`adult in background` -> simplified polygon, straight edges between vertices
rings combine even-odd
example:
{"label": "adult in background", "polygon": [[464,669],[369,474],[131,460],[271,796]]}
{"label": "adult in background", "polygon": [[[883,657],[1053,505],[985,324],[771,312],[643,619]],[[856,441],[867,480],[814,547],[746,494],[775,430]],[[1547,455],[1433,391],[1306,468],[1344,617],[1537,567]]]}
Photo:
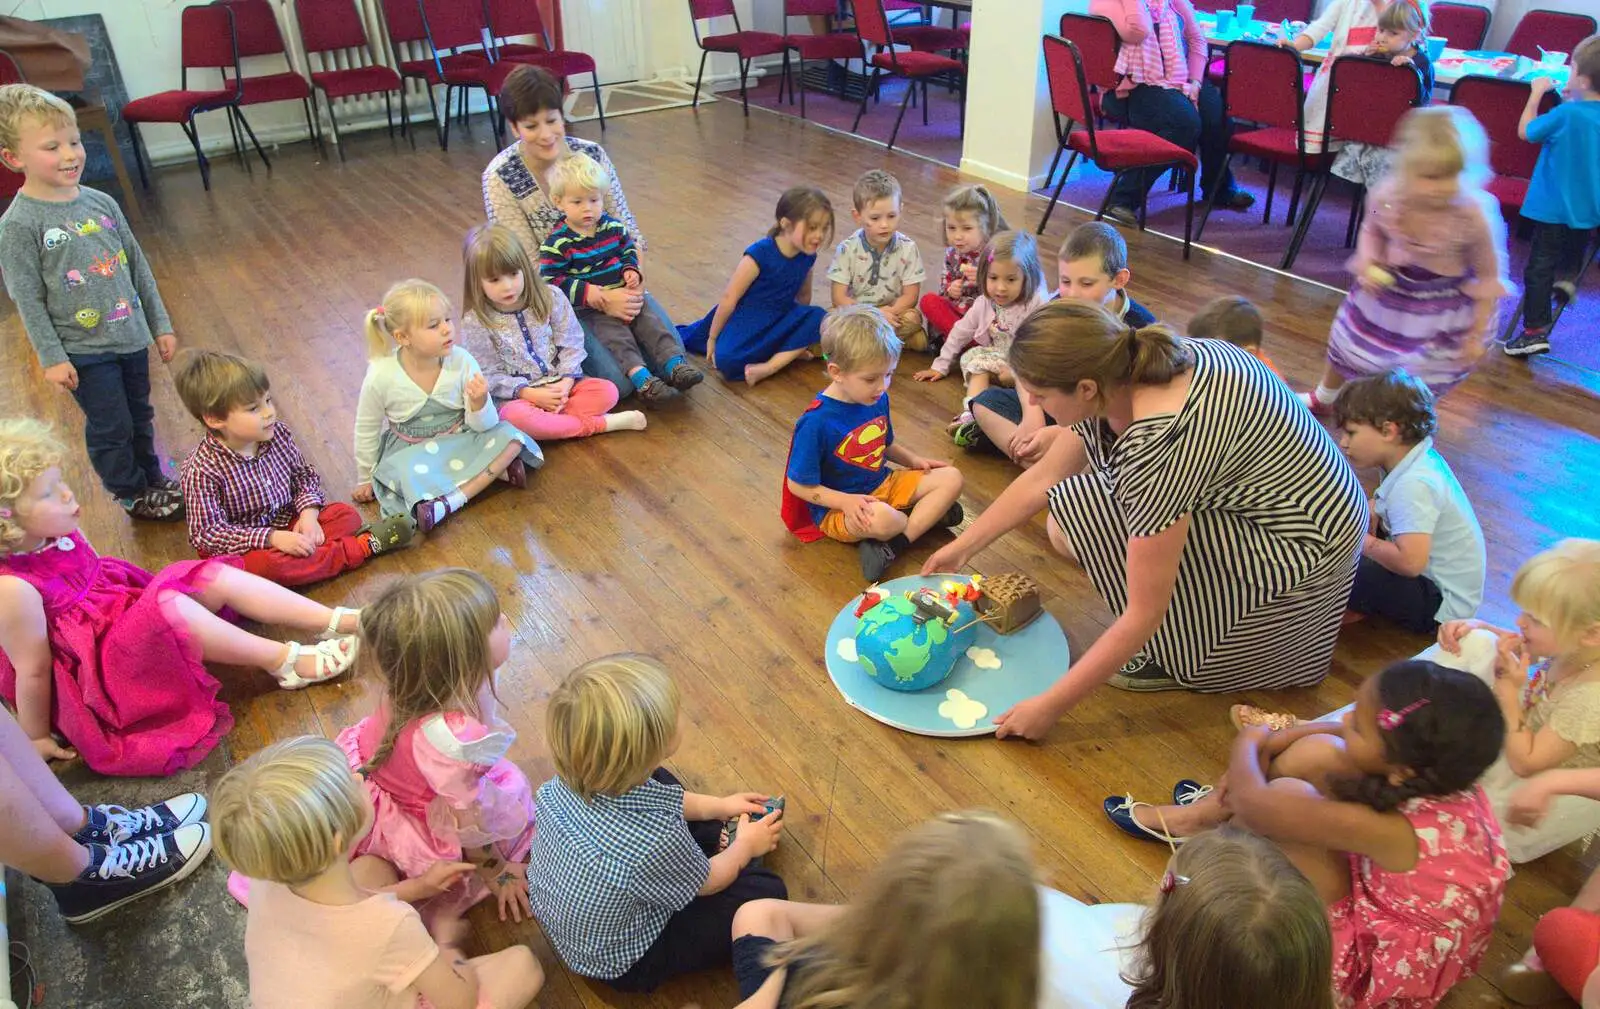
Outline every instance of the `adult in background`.
{"label": "adult in background", "polygon": [[[538,261],[541,245],[563,224],[564,214],[549,196],[552,171],[556,164],[576,153],[586,155],[602,166],[611,180],[604,196],[604,213],[623,223],[639,252],[647,246],[629,207],[614,167],[600,144],[566,135],[561,83],[542,67],[523,65],[509,73],[498,95],[499,107],[517,141],[495,156],[481,175],[486,218],[511,229],[533,260]],[[597,289],[590,307],[629,324],[642,310],[656,314],[669,332],[677,329],[661,305],[641,288]],[[587,324],[580,321],[584,332],[586,357],[582,365],[583,373],[612,382],[624,398],[636,391],[633,384]],[[664,377],[673,388],[688,388],[704,378],[699,371],[684,365]],[[665,359],[645,362],[655,371],[666,363]],[[674,353],[685,353],[680,342]]]}
{"label": "adult in background", "polygon": [[1051,688],[998,716],[998,735],[1038,738],[1087,693],[1107,681],[1123,689],[1229,691],[1311,685],[1326,676],[1367,527],[1367,505],[1360,483],[1329,435],[1279,379],[1250,354],[1222,341],[1182,339],[1164,326],[1129,327],[1098,305],[1060,300],[1042,307],[1018,328],[1009,358],[1020,392],[1060,424],[1039,462],[1017,478],[962,535],[929,558],[923,573],[957,570],[982,548],[1049,507],[1048,537],[1057,551],[1083,565],[1101,598],[1118,615],[1110,627]]}
{"label": "adult in background", "polygon": [[[1206,198],[1217,188],[1216,208],[1243,210],[1254,204],[1254,196],[1236,187],[1230,170],[1219,174],[1225,160],[1228,131],[1221,91],[1205,80],[1208,57],[1207,42],[1190,0],[1090,0],[1089,13],[1111,19],[1122,42],[1115,66],[1120,81],[1115,91],[1102,97],[1102,109],[1106,118],[1124,120],[1134,128],[1149,131],[1176,145],[1200,153],[1200,186]],[[1138,210],[1152,186],[1167,170],[1153,168],[1125,172],[1114,189],[1106,216],[1117,224],[1136,227]]]}

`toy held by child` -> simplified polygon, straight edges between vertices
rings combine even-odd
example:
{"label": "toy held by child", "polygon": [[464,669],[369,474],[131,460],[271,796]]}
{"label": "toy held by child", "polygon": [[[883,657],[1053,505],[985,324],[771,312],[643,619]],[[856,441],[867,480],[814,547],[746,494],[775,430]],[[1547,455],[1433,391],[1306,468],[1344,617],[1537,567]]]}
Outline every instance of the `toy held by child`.
{"label": "toy held by child", "polygon": [[702,355],[726,378],[757,384],[797,360],[810,358],[810,348],[817,343],[824,309],[812,305],[812,272],[819,249],[833,235],[834,215],[830,201],[819,188],[798,185],[781,194],[775,212],[776,222],[766,237],[746,248],[719,303],[701,321],[678,328],[686,349]]}
{"label": "toy held by child", "polygon": [[[673,754],[681,737],[678,688],[663,665],[646,655],[621,654],[595,660],[571,672],[551,697],[546,715],[547,738],[558,775],[538,788],[540,823],[529,858],[528,896],[534,912],[554,948],[571,970],[624,991],[650,991],[672,976],[729,964],[732,922],[740,907],[751,901],[788,895],[781,878],[755,861],[776,848],[784,825],[781,808],[752,822],[749,817],[764,811],[770,795],[745,792],[719,798],[685,791],[676,778],[658,763]],[[736,836],[726,849],[718,849],[726,819],[740,818]]]}
{"label": "toy held by child", "polygon": [[395,515],[369,526],[351,504],[325,502],[319,475],[303,455],[287,425],[280,422],[264,369],[236,355],[190,350],[181,357],[173,379],[181,400],[208,433],[181,466],[190,543],[201,557],[234,556],[244,570],[282,585],[297,586],[324,580],[361,565],[374,556],[409,544],[415,529],[409,516]]}
{"label": "toy held by child", "polygon": [[1482,186],[1489,177],[1487,140],[1482,128],[1465,108],[1446,105],[1413,109],[1399,122],[1395,169],[1367,193],[1367,211],[1354,254],[1346,266],[1357,279],[1331,325],[1326,368],[1316,390],[1305,397],[1313,412],[1327,413],[1340,387],[1350,379],[1399,367],[1422,380],[1438,398],[1467,378],[1476,367],[1492,337],[1499,299],[1509,291],[1505,225],[1497,202]]}
{"label": "toy held by child", "polygon": [[394,866],[404,880],[422,877],[436,862],[470,862],[477,870],[449,893],[429,903],[430,923],[457,916],[492,894],[498,901],[500,917],[520,921],[528,911],[523,876],[534,827],[534,804],[529,782],[507,755],[517,733],[499,716],[494,675],[510,654],[510,629],[493,589],[481,575],[464,569],[444,569],[393,583],[362,611],[362,654],[384,683],[378,711],[340,732],[337,738],[351,769],[361,772],[374,809],[371,831],[355,846],[356,855],[376,855]]}
{"label": "toy held by child", "polygon": [[962,410],[948,427],[952,433],[974,423],[970,402],[992,385],[1014,386],[1014,379],[1007,361],[1013,331],[1029,314],[1047,300],[1047,289],[1033,237],[1023,232],[1002,231],[988,241],[980,258],[979,279],[984,292],[952,329],[930,368],[913,375],[918,381],[937,381],[945,377],[958,357],[965,386]]}
{"label": "toy held by child", "polygon": [[[284,689],[297,689],[341,675],[355,661],[357,610],[326,607],[218,560],[176,562],[153,575],[125,561],[96,554],[79,530],[79,506],[60,469],[65,450],[46,425],[30,420],[0,420],[0,693],[15,708],[19,724],[46,759],[69,759],[76,754],[53,739],[55,731],[99,774],[168,775],[202,760],[233,725],[230,711],[217,697],[220,685],[205,668],[205,660],[252,666],[268,671]],[[218,613],[225,608],[249,619],[320,632],[328,639],[311,646],[267,640],[235,626]]]}
{"label": "toy held by child", "polygon": [[[865,305],[830,311],[821,330],[829,384],[800,417],[791,440],[781,500],[782,516],[787,527],[805,543],[825,537],[858,545],[863,576],[869,582],[879,581],[893,560],[931,528],[958,525],[965,516],[957,500],[962,486],[962,474],[946,462],[927,459],[895,443],[888,391],[901,346],[883,314]],[[891,461],[901,468],[885,469]]]}
{"label": "toy held by child", "polygon": [[[558,161],[550,173],[550,195],[566,217],[562,225],[551,232],[540,248],[541,268],[546,279],[562,290],[629,378],[642,402],[653,405],[701,382],[705,375],[687,363],[676,330],[653,312],[641,311],[626,319],[607,313],[605,292],[618,290],[645,291],[638,250],[627,225],[605,212],[605,201],[613,179],[596,160],[577,152]],[[665,380],[651,373],[645,358],[661,363]]]}
{"label": "toy held by child", "polygon": [[[1429,28],[1428,16],[1420,0],[1394,0],[1379,12],[1372,43],[1357,52],[1364,56],[1388,58],[1394,66],[1413,66],[1421,79],[1424,102],[1429,101],[1434,85],[1434,70],[1426,48],[1426,39]],[[1335,175],[1361,185],[1370,186],[1387,174],[1394,153],[1391,149],[1359,142],[1347,142],[1340,146],[1331,169]]]}
{"label": "toy held by child", "polygon": [[852,193],[852,216],[859,229],[837,246],[828,273],[832,291],[831,304],[834,308],[860,303],[880,310],[905,348],[918,351],[927,350],[930,341],[918,303],[926,272],[919,249],[912,240],[897,230],[902,208],[900,183],[893,175],[874,168],[858,178]]}
{"label": "toy held by child", "polygon": [[0,220],[0,272],[48,381],[71,393],[85,415],[84,437],[94,471],[132,518],[181,522],[184,503],[177,482],[162,471],[155,444],[148,347],[154,344],[163,362],[172,359],[178,343],[148,262],[119,205],[106,194],[79,184],[86,158],[73,108],[64,100],[29,84],[0,86],[0,159],[10,171],[21,172],[26,179]]}
{"label": "toy held by child", "polygon": [[1195,338],[1224,340],[1248,352],[1281,378],[1281,373],[1273,361],[1263,352],[1263,319],[1260,310],[1246,298],[1239,296],[1221,296],[1208,302],[1191,318],[1187,328],[1188,335]]}
{"label": "toy held by child", "polygon": [[952,191],[943,202],[944,225],[947,244],[939,289],[921,295],[919,307],[926,321],[930,336],[940,340],[948,335],[984,290],[978,276],[980,255],[991,236],[1010,229],[992,194],[983,185],[967,185]]}
{"label": "toy held by child", "polygon": [[338,747],[325,739],[301,735],[272,744],[228,772],[212,794],[214,844],[220,857],[251,882],[245,945],[252,1007],[263,1009],[519,1009],[531,1004],[543,982],[542,969],[529,948],[521,944],[469,960],[458,946],[461,929],[448,933],[436,927],[432,936],[416,909],[396,896],[394,866],[359,851],[374,823],[372,803]]}
{"label": "toy held by child", "polygon": [[607,412],[619,401],[616,387],[606,380],[586,377],[581,370],[586,354],[583,335],[570,302],[561,290],[546,283],[513,230],[502,224],[480,225],[468,233],[464,247],[465,272],[461,342],[480,365],[502,418],[536,440],[574,439],[617,430],[644,430],[647,420],[641,411]]}
{"label": "toy held by child", "polygon": [[416,279],[399,282],[385,294],[383,304],[367,313],[365,328],[369,363],[357,407],[355,451],[359,483],[353,495],[358,502],[377,500],[384,516],[409,515],[425,533],[498,479],[520,488],[526,485],[527,470],[542,465],[543,455],[531,437],[499,417],[480,366],[466,349],[454,345],[450,302],[435,285]]}
{"label": "toy held by child", "polygon": [[1554,318],[1552,297],[1570,303],[1576,296],[1578,279],[1584,268],[1589,239],[1600,223],[1600,174],[1593,169],[1600,160],[1600,34],[1587,38],[1574,49],[1566,100],[1541,115],[1540,109],[1553,84],[1549,77],[1535,78],[1518,127],[1522,138],[1541,147],[1520,213],[1535,225],[1524,277],[1525,297],[1522,332],[1505,343],[1506,354],[1521,357],[1547,352]]}
{"label": "toy held by child", "polygon": [[1421,382],[1396,368],[1380,375],[1358,379],[1343,387],[1333,407],[1342,451],[1356,469],[1378,467],[1385,473],[1373,496],[1372,516],[1376,531],[1367,533],[1347,610],[1351,614],[1383,616],[1408,631],[1432,634],[1442,622],[1469,618],[1482,602],[1487,566],[1485,539],[1471,504],[1445,459],[1434,449],[1433,436],[1437,428],[1433,396]]}

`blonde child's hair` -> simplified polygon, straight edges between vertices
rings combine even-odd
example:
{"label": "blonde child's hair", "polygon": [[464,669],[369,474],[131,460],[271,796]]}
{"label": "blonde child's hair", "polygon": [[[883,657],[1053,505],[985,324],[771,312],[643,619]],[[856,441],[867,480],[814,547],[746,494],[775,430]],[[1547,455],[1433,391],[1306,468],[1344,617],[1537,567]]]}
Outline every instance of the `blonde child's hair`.
{"label": "blonde child's hair", "polygon": [[425,327],[433,316],[450,314],[452,307],[448,298],[436,285],[424,280],[412,278],[395,283],[384,295],[381,305],[367,313],[364,327],[369,359],[385,358],[395,345],[394,333]]}
{"label": "blonde child's hair", "polygon": [[23,127],[29,119],[39,120],[50,126],[76,126],[76,115],[70,104],[54,94],[29,84],[11,84],[0,87],[0,148],[17,153]]}
{"label": "blonde child's hair", "polygon": [[491,223],[476,226],[467,234],[463,249],[465,276],[462,308],[485,326],[492,326],[499,311],[490,301],[483,289],[484,281],[520,272],[524,281],[522,297],[512,311],[527,312],[540,323],[548,319],[552,309],[552,299],[541,272],[516,234],[504,225]]}
{"label": "blonde child's hair", "polygon": [[174,384],[181,400],[192,416],[204,424],[207,419],[224,419],[234,410],[248,407],[270,392],[270,382],[264,369],[254,362],[236,355],[205,350],[191,349],[181,353],[173,376]]}
{"label": "blonde child's hair", "polygon": [[1376,26],[1379,30],[1408,33],[1414,36],[1412,45],[1416,45],[1429,29],[1429,18],[1420,0],[1396,0],[1379,12]]}
{"label": "blonde child's hair", "polygon": [[965,185],[954,190],[945,197],[942,206],[946,218],[957,213],[968,213],[977,217],[986,238],[1009,228],[995,198],[984,185]]}
{"label": "blonde child's hair", "polygon": [[1230,825],[1198,835],[1176,850],[1161,888],[1163,892],[1145,915],[1144,930],[1125,981],[1133,987],[1126,1009],[1279,1009],[1332,1009],[1332,942],[1326,910],[1314,887],[1274,843]]}
{"label": "blonde child's hair", "polygon": [[1464,186],[1481,188],[1491,176],[1487,135],[1472,113],[1463,107],[1454,105],[1434,105],[1412,109],[1401,118],[1396,133],[1397,165],[1401,172],[1413,178],[1437,179],[1459,177]]}
{"label": "blonde child's hair", "polygon": [[558,775],[569,788],[586,801],[597,795],[618,795],[645,782],[668,754],[677,731],[680,696],[678,687],[663,664],[651,656],[635,653],[619,653],[583,664],[568,674],[551,697],[546,712],[546,737]]}
{"label": "blonde child's hair", "polygon": [[293,886],[309,882],[342,860],[367,826],[368,812],[361,782],[355,776],[342,749],[321,736],[298,736],[271,744],[229,771],[211,792],[209,804],[213,843],[219,856],[233,869],[244,876]]}
{"label": "blonde child's hair", "polygon": [[611,184],[611,176],[599,162],[582,153],[575,152],[558,160],[551,170],[549,180],[550,199],[558,202],[571,192],[604,192]]}
{"label": "blonde child's hair", "polygon": [[1010,261],[1017,265],[1023,276],[1022,289],[1016,301],[1025,304],[1032,300],[1046,283],[1035,240],[1025,232],[1001,231],[991,237],[980,255],[977,279],[979,290],[986,292],[986,283],[991,265],[996,261]]}
{"label": "blonde child's hair", "polygon": [[1529,559],[1518,569],[1511,586],[1511,598],[1521,609],[1551,628],[1564,651],[1582,648],[1581,637],[1600,626],[1600,541],[1568,538]]}
{"label": "blonde child's hair", "polygon": [[862,174],[853,187],[852,196],[853,207],[858,213],[874,202],[883,199],[899,199],[903,191],[896,177],[886,171],[879,169],[873,169]]}
{"label": "blonde child's hair", "polygon": [[0,419],[0,556],[8,556],[14,547],[29,537],[18,523],[14,504],[40,474],[62,462],[67,450],[46,422],[25,418]]}
{"label": "blonde child's hair", "polygon": [[886,363],[891,369],[900,358],[902,343],[880,311],[872,306],[853,304],[829,310],[821,325],[821,345],[825,359],[845,374],[857,373],[870,366]]}
{"label": "blonde child's hair", "polygon": [[503,612],[492,585],[479,573],[464,568],[448,568],[392,582],[362,610],[360,625],[360,661],[372,668],[384,683],[387,725],[384,737],[362,770],[370,773],[388,760],[400,730],[416,719],[439,712],[458,711],[482,718],[477,695],[486,683],[493,691],[493,674],[488,639]]}
{"label": "blonde child's hair", "polygon": [[872,875],[860,897],[845,908],[834,922],[815,934],[780,945],[771,952],[771,963],[803,965],[804,969],[791,974],[784,991],[784,1004],[792,1009],[937,1009],[1031,1009],[1037,1003],[1040,975],[1041,908],[1030,851],[1019,829],[989,813],[947,813],[912,829]]}

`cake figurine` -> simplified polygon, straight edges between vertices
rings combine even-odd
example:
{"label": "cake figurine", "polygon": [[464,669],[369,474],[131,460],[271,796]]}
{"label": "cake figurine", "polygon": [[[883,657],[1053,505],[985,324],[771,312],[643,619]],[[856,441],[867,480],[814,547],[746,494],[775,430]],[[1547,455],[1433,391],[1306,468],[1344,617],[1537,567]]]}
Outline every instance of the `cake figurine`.
{"label": "cake figurine", "polygon": [[971,582],[977,593],[972,605],[978,615],[998,633],[1004,635],[1011,634],[1027,626],[1043,612],[1040,589],[1037,583],[1023,573],[1008,572],[986,577],[974,574]]}

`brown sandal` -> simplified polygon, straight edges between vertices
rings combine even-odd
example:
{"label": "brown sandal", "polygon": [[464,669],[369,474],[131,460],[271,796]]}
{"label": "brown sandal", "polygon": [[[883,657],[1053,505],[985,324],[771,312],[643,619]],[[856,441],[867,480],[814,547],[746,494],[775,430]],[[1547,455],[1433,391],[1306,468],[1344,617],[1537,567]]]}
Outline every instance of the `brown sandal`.
{"label": "brown sandal", "polygon": [[1255,706],[1244,704],[1233,704],[1229,710],[1230,722],[1237,731],[1248,727],[1263,726],[1275,731],[1293,728],[1300,724],[1300,719],[1292,714],[1268,711]]}

